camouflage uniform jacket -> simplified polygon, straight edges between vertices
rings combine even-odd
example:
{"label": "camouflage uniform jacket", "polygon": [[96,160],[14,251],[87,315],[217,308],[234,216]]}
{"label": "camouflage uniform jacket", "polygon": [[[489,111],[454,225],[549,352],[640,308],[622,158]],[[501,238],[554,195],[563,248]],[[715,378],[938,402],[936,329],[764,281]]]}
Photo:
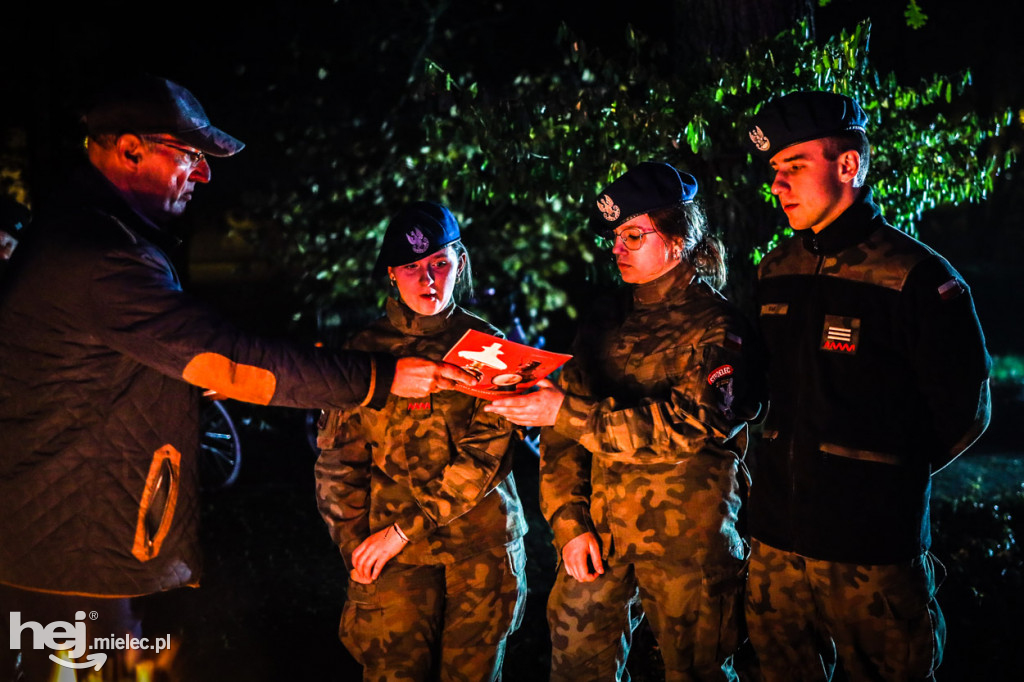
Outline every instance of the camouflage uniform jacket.
{"label": "camouflage uniform jacket", "polygon": [[[442,391],[424,399],[404,399],[391,394],[382,410],[363,407],[323,414],[318,442],[321,452],[316,469],[318,507],[350,568],[352,551],[370,534],[397,522],[410,541],[394,560],[410,564],[450,563],[522,537],[526,531],[525,519],[511,472],[513,427],[506,419],[482,410],[483,401],[457,391]],[[454,305],[434,316],[420,316],[395,300],[389,298],[386,316],[358,335],[350,345],[354,348],[439,360],[470,328],[501,336],[494,327]]]}
{"label": "camouflage uniform jacket", "polygon": [[959,274],[936,252],[885,223],[867,188],[858,201],[818,235],[809,230],[771,250],[759,267],[760,322],[769,357],[770,408],[764,426],[764,442],[756,449],[753,485],[750,494],[750,533],[775,548],[819,559],[866,564],[894,563],[918,556],[930,545],[929,512],[930,476],[969,446],[984,431],[989,415],[988,356],[969,290]]}
{"label": "camouflage uniform jacket", "polygon": [[599,534],[605,559],[613,555],[624,561],[665,556],[742,558],[744,549],[734,524],[739,505],[737,476],[747,439],[747,424],[761,412],[761,368],[756,341],[742,315],[717,292],[695,277],[691,267],[683,264],[655,281],[631,288],[632,298],[602,308],[578,333],[571,359],[558,379],[566,395],[554,426],[542,430],[541,507],[553,530],[558,548],[588,530]]}

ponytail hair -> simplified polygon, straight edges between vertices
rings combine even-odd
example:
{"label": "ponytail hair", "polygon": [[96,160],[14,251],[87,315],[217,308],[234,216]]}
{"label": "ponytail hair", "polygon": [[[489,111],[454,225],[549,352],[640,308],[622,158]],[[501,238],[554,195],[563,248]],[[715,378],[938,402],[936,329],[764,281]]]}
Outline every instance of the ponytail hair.
{"label": "ponytail hair", "polygon": [[727,272],[724,246],[718,238],[708,233],[706,216],[701,206],[694,201],[675,205],[650,212],[649,216],[657,229],[667,235],[681,239],[683,243],[683,260],[689,263],[695,268],[697,276],[719,291],[725,284]]}
{"label": "ponytail hair", "polygon": [[474,295],[472,268],[468,251],[461,240],[457,240],[451,244],[454,250],[456,258],[461,267],[458,272],[454,292],[454,299],[458,301],[472,299]]}

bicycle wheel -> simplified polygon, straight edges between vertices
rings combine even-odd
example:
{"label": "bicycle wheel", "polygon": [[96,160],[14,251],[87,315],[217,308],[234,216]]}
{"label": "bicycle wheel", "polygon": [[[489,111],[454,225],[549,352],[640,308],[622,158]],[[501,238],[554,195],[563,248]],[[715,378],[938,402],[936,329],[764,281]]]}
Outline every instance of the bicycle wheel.
{"label": "bicycle wheel", "polygon": [[304,431],[308,445],[314,454],[319,455],[320,451],[317,444],[318,434],[318,426],[322,410],[306,410],[304,420]]}
{"label": "bicycle wheel", "polygon": [[201,416],[200,463],[200,479],[203,489],[215,490],[229,487],[238,479],[241,463],[241,443],[233,421],[226,409],[220,401],[212,400],[204,407]]}

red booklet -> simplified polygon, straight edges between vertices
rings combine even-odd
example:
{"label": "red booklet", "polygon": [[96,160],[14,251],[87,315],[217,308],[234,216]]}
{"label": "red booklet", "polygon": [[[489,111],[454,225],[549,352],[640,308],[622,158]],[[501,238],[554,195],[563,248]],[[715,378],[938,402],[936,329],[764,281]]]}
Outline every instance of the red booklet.
{"label": "red booklet", "polygon": [[457,390],[486,399],[493,399],[522,393],[569,360],[573,356],[546,351],[500,338],[474,330],[470,330],[445,354],[444,361],[459,366],[478,377],[478,383],[471,387],[460,385]]}

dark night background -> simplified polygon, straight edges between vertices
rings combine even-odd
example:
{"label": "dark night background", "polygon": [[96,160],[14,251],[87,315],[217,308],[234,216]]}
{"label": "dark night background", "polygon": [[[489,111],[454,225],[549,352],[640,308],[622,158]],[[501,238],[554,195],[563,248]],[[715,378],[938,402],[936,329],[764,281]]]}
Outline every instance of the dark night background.
{"label": "dark night background", "polygon": [[[271,106],[325,78],[338,91],[337,117],[374,120],[400,100],[408,76],[421,52],[454,71],[470,71],[479,82],[497,91],[518,73],[536,71],[562,58],[556,36],[562,21],[583,41],[612,53],[621,49],[625,24],[666,40],[670,25],[663,21],[668,0],[606,4],[568,0],[450,1],[437,26],[429,27],[426,8],[446,2],[300,2],[225,3],[218,0],[194,4],[92,2],[68,8],[41,2],[5,11],[1,24],[0,154],[19,165],[33,201],[57,182],[80,142],[75,106],[95,83],[124,68],[142,68],[182,83],[197,95],[215,124],[248,143],[236,159],[213,161],[213,184],[199,190],[182,225],[191,238],[180,260],[191,289],[256,331],[286,334],[295,296],[270,257],[252,245],[231,238],[223,215],[267,188],[270,179],[291,173],[280,131],[297,129],[273,118]],[[336,620],[344,595],[343,568],[312,503],[312,453],[306,441],[304,414],[230,403],[246,451],[242,477],[233,488],[207,495],[205,536],[208,564],[203,588],[169,595],[156,623],[184,643],[181,665],[194,680],[358,679],[357,668],[336,639]],[[975,77],[968,102],[981,113],[1024,107],[1020,76],[1024,63],[1019,41],[1024,9],[1018,2],[919,0],[929,22],[919,31],[906,26],[903,0],[833,1],[815,11],[817,37],[822,40],[868,17],[872,20],[871,63],[911,83],[930,74],[971,70]],[[926,213],[919,226],[920,238],[942,252],[971,284],[992,355],[1022,355],[1017,295],[1024,281],[1019,264],[1024,248],[1019,221],[1024,195],[1019,164],[1002,175],[992,196],[983,204],[940,208]],[[1021,600],[1020,560],[1013,569],[1000,568],[1000,577],[955,580],[938,595],[950,621],[950,650],[939,680],[1001,679],[1021,666],[1022,629],[1016,620],[993,622],[981,599],[1005,601],[1003,615]],[[955,498],[969,488],[982,496],[1021,489],[1021,449],[1012,428],[1021,415],[1019,394],[997,406],[991,432],[936,485]],[[554,560],[542,531],[531,532],[531,596],[526,624],[511,644],[506,679],[542,679],[547,634],[543,624],[543,595]],[[1008,528],[1005,512],[968,501],[948,508],[936,525],[969,534],[998,520]],[[643,633],[630,666],[635,679],[658,679],[655,649]],[[522,451],[515,471],[526,502],[535,505],[536,461]],[[935,549],[949,569],[958,561],[973,570],[973,550],[938,539]],[[998,555],[1006,540],[979,552]]]}
{"label": "dark night background", "polygon": [[[143,9],[136,3],[97,2],[59,10],[49,3],[34,3],[2,22],[3,94],[0,128],[7,149],[16,151],[35,200],[58,181],[80,142],[76,107],[97,84],[124,69],[145,69],[179,81],[195,92],[216,124],[248,143],[240,157],[213,162],[213,184],[198,191],[180,228],[192,235],[185,273],[202,286],[204,274],[215,277],[233,273],[252,274],[254,255],[265,272],[274,272],[274,263],[261,254],[226,243],[223,213],[268,190],[273,180],[295,172],[282,150],[301,126],[274,116],[303,117],[304,111],[288,110],[289,93],[302,93],[325,82],[339,93],[328,109],[336,119],[370,121],[356,135],[374,135],[373,122],[395,107],[418,58],[425,54],[455,73],[466,72],[496,93],[518,73],[539,71],[564,57],[556,36],[562,21],[578,38],[610,54],[623,51],[626,24],[661,40],[670,40],[671,23],[663,20],[672,0],[597,5],[576,0],[522,0],[512,3],[473,0],[395,1],[378,5],[347,0],[288,3],[281,1],[244,5],[216,0],[201,5]],[[925,29],[911,30],[903,18],[904,2],[834,0],[814,13],[820,41],[864,19],[872,20],[871,63],[882,72],[893,71],[909,85],[931,74],[971,70],[975,81],[964,102],[983,113],[1023,107],[1024,99],[1019,78],[1024,62],[1016,37],[1024,11],[1018,3],[990,0],[971,3],[969,11],[947,0],[928,0],[921,8],[929,15]],[[1002,175],[996,192],[985,204],[941,208],[926,214],[918,226],[922,239],[938,248],[965,275],[976,290],[977,302],[993,354],[1012,353],[1017,340],[1012,318],[999,312],[1013,303],[1005,296],[1013,284],[1023,240],[1015,222],[1022,195],[1018,168]],[[447,6],[432,31],[427,7]],[[269,289],[281,297],[282,320],[294,305],[285,292]],[[237,297],[225,296],[228,305],[240,305]],[[210,282],[215,297],[220,282]],[[1013,137],[1019,143],[1019,122]]]}

